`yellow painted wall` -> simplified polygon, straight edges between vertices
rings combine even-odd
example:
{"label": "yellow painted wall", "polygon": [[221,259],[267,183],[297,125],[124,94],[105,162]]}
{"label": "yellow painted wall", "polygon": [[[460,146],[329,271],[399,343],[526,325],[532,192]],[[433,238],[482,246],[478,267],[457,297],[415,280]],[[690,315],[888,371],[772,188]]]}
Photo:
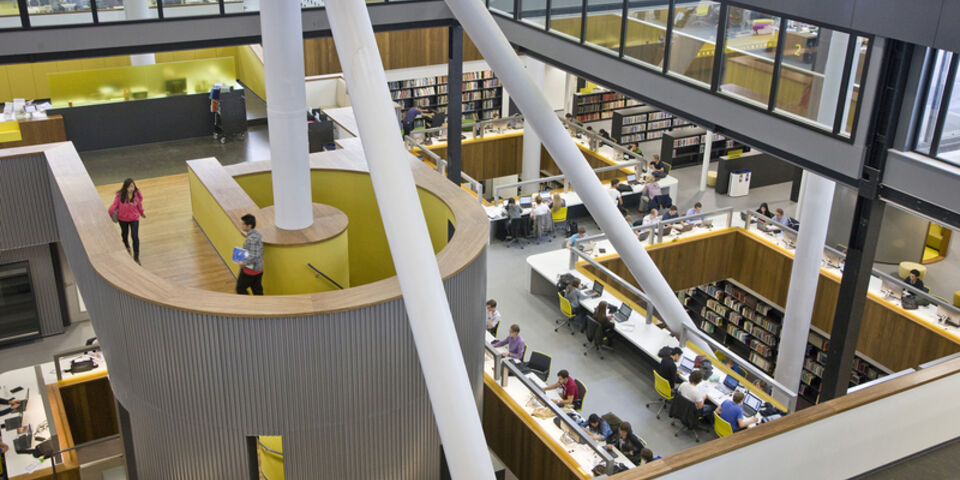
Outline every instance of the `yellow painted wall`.
{"label": "yellow painted wall", "polygon": [[243,244],[244,237],[225,212],[220,207],[206,188],[202,184],[193,172],[188,167],[188,175],[193,217],[222,259],[228,259],[224,262],[236,277],[240,267],[231,261],[233,248]]}
{"label": "yellow painted wall", "polygon": [[235,59],[237,68],[237,78],[250,90],[262,99],[266,100],[264,70],[263,63],[252,50],[249,46],[232,47],[236,49]]}
{"label": "yellow painted wall", "polygon": [[[378,207],[375,200],[369,175],[365,173],[337,171],[312,171],[313,201],[337,208],[348,216],[351,234],[348,240],[351,285],[361,285],[393,276],[395,272]],[[439,198],[419,188],[419,193],[434,251],[439,252],[447,243],[447,221],[455,223],[452,211]],[[235,177],[238,183],[260,208],[273,204],[271,179],[268,173]]]}
{"label": "yellow painted wall", "polygon": [[[257,438],[262,445],[258,445],[258,458],[261,472],[266,480],[284,480],[284,476],[282,440],[282,436],[261,436]],[[274,451],[272,452],[266,449],[267,448]],[[273,452],[279,452],[279,454]]]}

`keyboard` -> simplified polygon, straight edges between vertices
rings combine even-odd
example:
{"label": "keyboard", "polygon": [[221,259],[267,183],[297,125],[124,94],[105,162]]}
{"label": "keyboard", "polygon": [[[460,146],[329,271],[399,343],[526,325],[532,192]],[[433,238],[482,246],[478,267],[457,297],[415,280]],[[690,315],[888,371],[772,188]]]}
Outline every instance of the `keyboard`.
{"label": "keyboard", "polygon": [[748,405],[747,406],[745,403],[741,405],[744,417],[752,417],[756,415],[757,411]]}
{"label": "keyboard", "polygon": [[733,390],[723,384],[720,384],[716,386],[717,390],[721,392],[723,395],[727,395],[732,394]]}

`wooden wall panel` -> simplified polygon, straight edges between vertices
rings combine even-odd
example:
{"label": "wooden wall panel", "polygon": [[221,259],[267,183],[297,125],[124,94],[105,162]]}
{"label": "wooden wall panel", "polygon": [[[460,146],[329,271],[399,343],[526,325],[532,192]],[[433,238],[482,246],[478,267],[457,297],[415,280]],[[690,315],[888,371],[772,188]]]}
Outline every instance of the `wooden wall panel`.
{"label": "wooden wall panel", "polygon": [[737,267],[732,278],[753,290],[760,295],[781,306],[785,306],[792,267],[792,257],[747,234],[741,232],[738,236],[737,244],[734,256]]}
{"label": "wooden wall panel", "polygon": [[[591,168],[599,168],[614,165],[615,163],[593,152],[588,149],[578,145]],[[557,175],[562,173],[550,154],[541,145],[541,171],[550,176]],[[619,170],[613,170],[599,173],[598,176],[602,181],[606,181],[616,177],[624,177],[625,173]]]}
{"label": "wooden wall panel", "polygon": [[47,119],[29,120],[20,120],[21,141],[12,142],[0,142],[0,149],[67,141],[63,118],[61,115],[51,115]]}
{"label": "wooden wall panel", "polygon": [[[443,64],[448,60],[448,29],[443,27],[380,32],[375,35],[385,70],[389,70]],[[325,37],[304,40],[305,72],[307,76],[342,72],[332,37]],[[464,33],[464,44],[463,49],[464,61],[481,60],[482,56],[468,36]]]}
{"label": "wooden wall panel", "polygon": [[62,405],[70,425],[71,439],[74,445],[80,444],[118,434],[119,428],[115,399],[108,378],[105,376],[97,379],[60,387],[60,393],[63,401]]}
{"label": "wooden wall panel", "polygon": [[[478,181],[510,175],[518,175],[522,167],[522,134],[509,134],[501,136],[466,140],[462,142],[462,171]],[[428,148],[445,159],[447,154],[445,145]]]}

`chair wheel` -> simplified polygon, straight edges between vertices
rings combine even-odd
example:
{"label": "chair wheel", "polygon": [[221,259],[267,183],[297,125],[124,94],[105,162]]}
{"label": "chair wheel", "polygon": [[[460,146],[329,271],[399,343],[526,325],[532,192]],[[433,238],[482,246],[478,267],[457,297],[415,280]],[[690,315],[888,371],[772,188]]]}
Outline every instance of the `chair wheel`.
{"label": "chair wheel", "polygon": [[678,437],[680,435],[677,433],[675,433],[675,437]]}
{"label": "chair wheel", "polygon": [[586,356],[587,356],[587,352],[584,352],[583,355]]}

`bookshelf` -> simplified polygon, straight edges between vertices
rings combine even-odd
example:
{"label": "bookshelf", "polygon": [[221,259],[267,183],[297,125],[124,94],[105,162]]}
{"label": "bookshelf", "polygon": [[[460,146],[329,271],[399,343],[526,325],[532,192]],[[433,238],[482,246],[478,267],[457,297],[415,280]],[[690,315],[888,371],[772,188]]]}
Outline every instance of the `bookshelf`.
{"label": "bookshelf", "polygon": [[[687,126],[662,133],[660,159],[674,167],[701,162],[705,139],[706,130],[696,126]],[[749,147],[715,133],[711,153],[711,160],[727,154],[731,150],[740,149],[744,152],[749,151]]]}
{"label": "bookshelf", "polygon": [[[465,72],[462,77],[462,109],[463,119],[475,121],[489,119],[499,114],[502,107],[502,87],[499,79],[491,71]],[[399,104],[404,115],[413,105],[423,110],[428,109],[447,112],[448,97],[447,93],[448,83],[447,76],[439,76],[387,82],[393,100]],[[418,119],[415,124],[416,128],[424,127],[423,119]]]}
{"label": "bookshelf", "polygon": [[586,94],[575,93],[573,100],[573,110],[572,114],[577,121],[582,123],[612,118],[614,111],[618,109],[640,105],[643,105],[636,100],[627,97],[617,92],[606,91]]}
{"label": "bookshelf", "polygon": [[724,280],[681,291],[679,295],[682,303],[692,312],[694,323],[702,330],[763,371],[773,374],[780,331],[784,314],[780,309],[760,299],[732,281]]}
{"label": "bookshelf", "polygon": [[659,139],[666,132],[671,129],[683,127],[691,125],[687,120],[677,117],[672,114],[647,105],[643,105],[636,107],[620,109],[612,113],[612,125],[611,134],[615,142],[625,146],[635,145],[641,142]]}
{"label": "bookshelf", "polygon": [[[816,404],[819,398],[823,373],[826,363],[830,336],[813,327],[809,333],[805,358],[801,375],[801,381],[798,392],[801,398],[811,404]],[[870,381],[889,374],[889,371],[857,353],[854,359],[851,378],[849,385],[851,387]]]}

